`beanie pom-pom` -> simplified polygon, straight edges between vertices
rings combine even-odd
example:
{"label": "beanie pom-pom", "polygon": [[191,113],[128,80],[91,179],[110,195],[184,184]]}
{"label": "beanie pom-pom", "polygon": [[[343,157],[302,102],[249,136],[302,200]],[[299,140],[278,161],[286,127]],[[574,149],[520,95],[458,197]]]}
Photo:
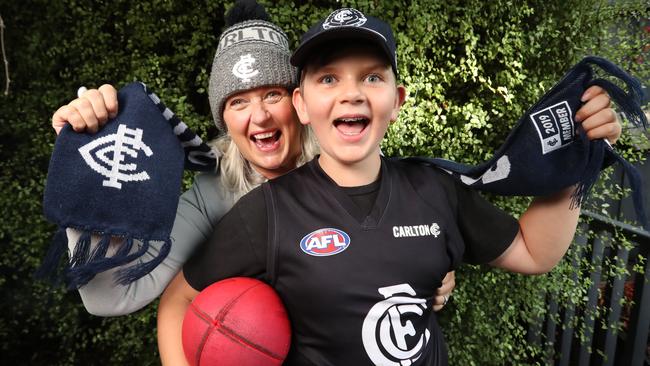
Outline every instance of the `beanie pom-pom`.
{"label": "beanie pom-pom", "polygon": [[270,17],[263,6],[255,0],[238,0],[228,12],[225,19],[227,28],[238,23],[249,20],[259,20],[270,21]]}

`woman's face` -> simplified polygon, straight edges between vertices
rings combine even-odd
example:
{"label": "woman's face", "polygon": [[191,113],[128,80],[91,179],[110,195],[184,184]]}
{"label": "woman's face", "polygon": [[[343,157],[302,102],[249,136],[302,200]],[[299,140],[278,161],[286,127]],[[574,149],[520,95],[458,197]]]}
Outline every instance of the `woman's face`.
{"label": "woman's face", "polygon": [[226,100],[224,107],[223,118],[232,139],[245,159],[250,162],[251,166],[262,175],[269,179],[282,175],[295,168],[296,162],[301,152],[301,143],[300,139],[301,127],[291,101],[291,97],[287,90],[281,87],[261,87],[233,95]]}

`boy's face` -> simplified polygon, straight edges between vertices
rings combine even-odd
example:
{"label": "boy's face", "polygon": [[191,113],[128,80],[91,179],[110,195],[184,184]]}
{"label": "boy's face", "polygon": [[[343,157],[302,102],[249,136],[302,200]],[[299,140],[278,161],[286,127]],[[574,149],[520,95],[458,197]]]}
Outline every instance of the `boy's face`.
{"label": "boy's face", "polygon": [[323,65],[308,65],[302,75],[302,88],[294,90],[293,101],[302,124],[311,124],[319,142],[321,151],[321,162],[349,165],[360,163],[379,158],[379,145],[390,123],[396,120],[399,110],[405,99],[405,88],[396,85],[395,75],[387,62],[374,51],[362,48],[347,48],[347,52],[341,52]]}

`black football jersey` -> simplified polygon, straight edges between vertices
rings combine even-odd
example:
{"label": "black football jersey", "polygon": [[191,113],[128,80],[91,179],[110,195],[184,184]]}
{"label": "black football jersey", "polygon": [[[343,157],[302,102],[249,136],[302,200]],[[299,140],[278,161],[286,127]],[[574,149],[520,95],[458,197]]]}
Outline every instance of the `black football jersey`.
{"label": "black football jersey", "polygon": [[432,309],[432,301],[443,277],[461,262],[486,263],[497,258],[513,240],[518,230],[517,221],[441,170],[415,162],[382,158],[379,185],[367,190],[375,196],[371,209],[360,207],[358,197],[351,197],[349,188],[339,187],[320,167],[317,159],[285,175],[268,182],[244,196],[218,224],[210,240],[196,251],[183,269],[186,280],[194,288],[200,290],[221,279],[237,276],[250,276],[266,280],[275,288],[286,306],[292,326],[292,348],[284,365],[447,365],[447,356],[444,340]]}
{"label": "black football jersey", "polygon": [[298,170],[290,177],[282,177],[263,185],[269,221],[269,260],[267,271],[272,283],[284,301],[291,318],[293,332],[293,352],[317,365],[446,365],[447,359],[444,341],[432,309],[432,301],[443,277],[461,261],[466,246],[457,223],[458,207],[453,185],[438,183],[446,173],[411,163],[382,159],[381,183],[374,206],[367,216],[314,162]]}

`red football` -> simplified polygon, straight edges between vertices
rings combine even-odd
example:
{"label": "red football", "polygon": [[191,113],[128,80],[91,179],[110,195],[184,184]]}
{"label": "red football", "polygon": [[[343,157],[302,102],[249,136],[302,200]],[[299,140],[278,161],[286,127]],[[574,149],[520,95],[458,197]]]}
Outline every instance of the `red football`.
{"label": "red football", "polygon": [[190,305],[185,315],[182,328],[182,341],[185,355],[190,365],[203,366],[215,365],[226,366],[244,366],[281,365],[286,357],[290,347],[290,325],[286,311],[280,298],[272,288],[263,282],[252,278],[236,277],[216,282],[200,292]]}

